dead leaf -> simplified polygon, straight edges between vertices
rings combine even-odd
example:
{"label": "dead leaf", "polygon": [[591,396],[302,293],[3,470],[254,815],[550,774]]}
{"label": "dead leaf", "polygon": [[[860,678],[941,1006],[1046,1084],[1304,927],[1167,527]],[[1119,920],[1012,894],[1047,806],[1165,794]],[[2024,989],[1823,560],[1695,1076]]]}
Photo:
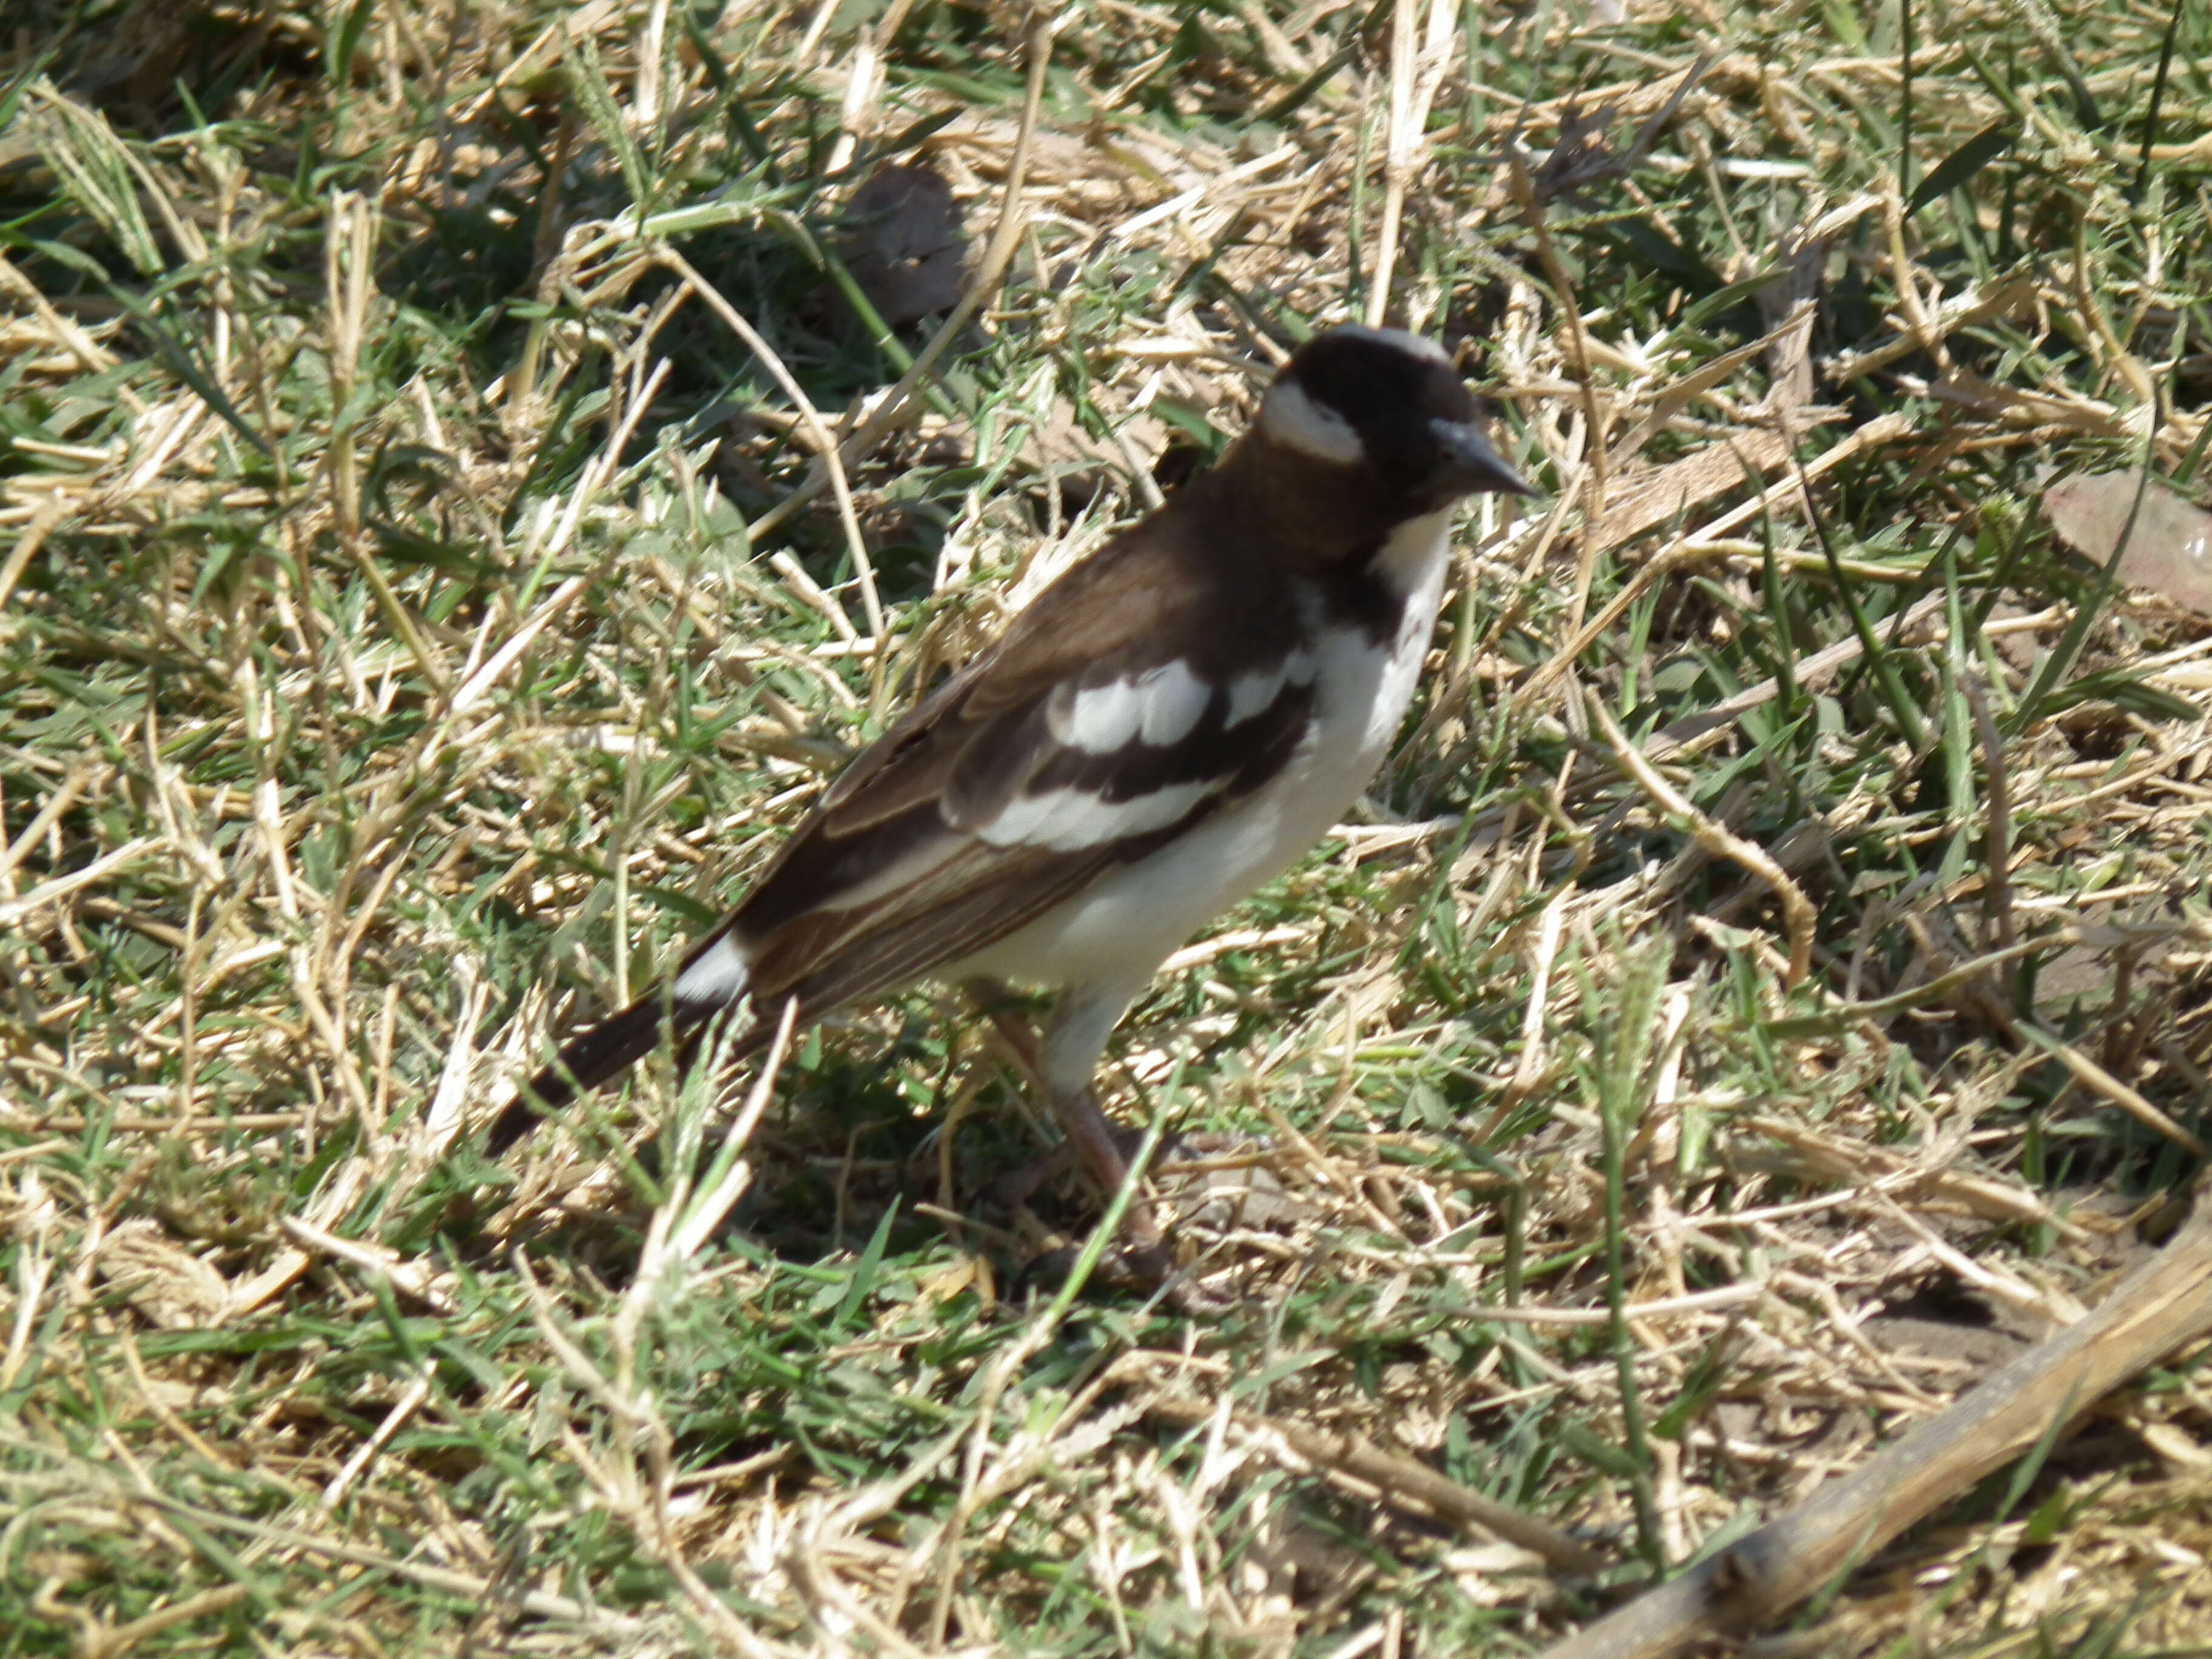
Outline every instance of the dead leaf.
{"label": "dead leaf", "polygon": [[228,1301],[228,1285],[216,1269],[166,1236],[155,1222],[141,1218],[121,1223],[100,1243],[96,1261],[100,1271],[154,1327],[167,1330],[207,1328],[219,1323]]}
{"label": "dead leaf", "polygon": [[966,242],[950,184],[932,167],[888,163],[876,171],[848,203],[840,250],[857,281],[886,324],[894,328],[955,305],[960,298]]}
{"label": "dead leaf", "polygon": [[[2100,565],[2110,560],[2124,529],[2128,541],[2119,565],[2119,577],[2130,586],[2145,588],[2199,614],[2212,615],[2212,516],[2154,478],[2144,481],[2138,468],[2123,471],[2065,477],[2045,490],[2044,506],[2057,534],[2069,546]],[[2128,529],[2130,511],[2136,513],[2132,530]],[[2141,507],[2135,507],[2140,486]]]}

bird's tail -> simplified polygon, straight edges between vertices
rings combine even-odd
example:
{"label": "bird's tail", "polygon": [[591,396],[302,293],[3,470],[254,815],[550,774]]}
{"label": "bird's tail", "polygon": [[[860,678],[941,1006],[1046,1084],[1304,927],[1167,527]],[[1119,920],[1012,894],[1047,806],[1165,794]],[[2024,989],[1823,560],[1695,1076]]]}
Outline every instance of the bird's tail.
{"label": "bird's tail", "polygon": [[[715,1018],[738,1004],[749,988],[750,965],[745,954],[726,927],[699,942],[686,956],[672,986],[645,995],[565,1045],[551,1064],[542,1069],[495,1121],[486,1146],[495,1158],[530,1133],[540,1117],[559,1110],[576,1097],[613,1079],[659,1046],[665,1015],[682,1070],[688,1070]],[[739,1038],[727,1057],[734,1059],[762,1046],[757,1020]]]}
{"label": "bird's tail", "polygon": [[665,1012],[671,1031],[680,1041],[713,1014],[713,1008],[671,1000],[658,988],[565,1045],[553,1061],[538,1073],[495,1121],[486,1146],[490,1156],[498,1157],[534,1128],[540,1116],[554,1114],[578,1096],[613,1079],[659,1046]]}

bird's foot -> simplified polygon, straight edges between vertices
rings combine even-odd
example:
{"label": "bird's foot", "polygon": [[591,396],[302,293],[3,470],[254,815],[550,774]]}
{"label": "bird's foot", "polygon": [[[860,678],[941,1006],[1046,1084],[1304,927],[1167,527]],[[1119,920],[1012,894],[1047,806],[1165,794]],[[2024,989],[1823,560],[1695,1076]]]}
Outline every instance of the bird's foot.
{"label": "bird's foot", "polygon": [[[1218,1133],[1191,1133],[1164,1137],[1146,1173],[1146,1182],[1124,1210],[1121,1231],[1095,1270],[1108,1285],[1167,1292],[1173,1305],[1188,1313],[1217,1313],[1231,1304],[1199,1284],[1194,1275],[1203,1240],[1241,1231],[1283,1231],[1314,1212],[1275,1173],[1276,1153],[1265,1139]],[[1067,1139],[1052,1152],[999,1178],[984,1191],[986,1202],[1004,1212],[1019,1212],[1046,1183],[1078,1167],[1107,1200],[1125,1182],[1141,1137],[1106,1120],[1087,1093],[1081,1101],[1055,1102]],[[1073,1243],[1053,1243],[1029,1266],[1049,1282],[1072,1271],[1080,1249]]]}

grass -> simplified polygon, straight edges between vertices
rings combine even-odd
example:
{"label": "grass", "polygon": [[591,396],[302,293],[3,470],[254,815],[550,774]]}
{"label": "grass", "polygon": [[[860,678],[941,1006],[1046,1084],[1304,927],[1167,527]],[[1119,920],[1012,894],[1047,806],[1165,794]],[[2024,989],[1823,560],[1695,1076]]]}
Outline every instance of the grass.
{"label": "grass", "polygon": [[[1721,3],[1662,11],[1109,3],[1066,12],[1042,60],[1021,18],[970,7],[27,2],[0,50],[0,1653],[968,1652],[1531,1653],[1844,1468],[2099,1288],[2176,1213],[2206,1136],[2212,625],[2068,552],[2038,507],[2045,478],[2140,465],[2194,489],[2207,446],[2207,21],[2191,8]],[[1049,1140],[997,1038],[931,989],[799,1037],[739,1137],[723,1138],[751,1077],[679,1085],[662,1064],[495,1165],[470,1139],[555,1036],[647,987],[907,697],[1243,422],[1271,360],[1316,327],[1365,316],[1457,341],[1548,502],[1475,511],[1422,703],[1360,821],[1194,945],[1122,1028],[1113,1104],[1128,1121],[1270,1145],[1178,1238],[1231,1312],[1200,1322],[1077,1261],[1098,1206],[1071,1188],[1005,1211],[985,1191]],[[2172,1652],[2212,1642],[2212,1407],[2188,1358],[2105,1405],[2085,1433],[1918,1527],[1801,1615],[1789,1650],[1863,1655]],[[965,223],[964,313],[891,320],[846,204],[880,164],[927,161]],[[1516,1542],[1453,1518],[1464,1494],[1535,1522]],[[1598,1558],[1578,1576],[1529,1543],[1556,1536]]]}

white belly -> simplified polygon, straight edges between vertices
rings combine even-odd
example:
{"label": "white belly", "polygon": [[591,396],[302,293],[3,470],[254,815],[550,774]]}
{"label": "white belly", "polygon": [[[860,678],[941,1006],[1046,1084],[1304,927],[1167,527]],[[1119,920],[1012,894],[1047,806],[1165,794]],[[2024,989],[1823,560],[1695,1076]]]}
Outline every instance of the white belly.
{"label": "white belly", "polygon": [[1141,861],[1119,868],[1024,927],[945,972],[948,979],[981,974],[1049,986],[1149,974],[1155,966],[1211,919],[1286,868],[1332,828],[1371,781],[1396,735],[1429,646],[1448,561],[1449,512],[1408,522],[1395,532],[1378,561],[1379,571],[1407,600],[1397,637],[1377,645],[1354,633],[1322,652],[1317,668],[1316,727],[1284,769],[1261,787]]}

